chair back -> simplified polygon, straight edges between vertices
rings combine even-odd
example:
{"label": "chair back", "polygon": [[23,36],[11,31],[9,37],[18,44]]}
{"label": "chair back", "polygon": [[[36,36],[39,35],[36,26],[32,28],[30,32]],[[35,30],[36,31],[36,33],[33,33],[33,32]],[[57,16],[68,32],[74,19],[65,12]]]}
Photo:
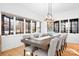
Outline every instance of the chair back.
{"label": "chair back", "polygon": [[66,42],[67,34],[64,34],[63,36],[63,40],[62,44],[63,46]]}
{"label": "chair back", "polygon": [[61,35],[58,39],[57,47],[56,49],[58,52],[61,48],[62,43],[63,39],[63,35]]}
{"label": "chair back", "polygon": [[56,48],[58,40],[58,38],[55,38],[50,41],[50,45],[48,51],[48,56],[55,56],[56,54]]}
{"label": "chair back", "polygon": [[1,44],[2,38],[0,34],[0,50],[1,52],[1,48],[2,42]]}

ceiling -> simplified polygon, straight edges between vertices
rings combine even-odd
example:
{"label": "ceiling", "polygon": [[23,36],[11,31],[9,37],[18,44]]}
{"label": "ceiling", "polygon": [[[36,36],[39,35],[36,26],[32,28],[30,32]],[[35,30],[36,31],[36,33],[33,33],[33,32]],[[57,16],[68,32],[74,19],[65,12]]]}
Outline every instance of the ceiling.
{"label": "ceiling", "polygon": [[48,4],[46,3],[22,3],[21,5],[25,6],[28,10],[32,12],[37,14],[38,15],[42,17],[46,15],[47,15],[48,9]]}
{"label": "ceiling", "polygon": [[[36,19],[45,19],[46,16],[47,16],[47,13],[48,13],[48,3],[14,3],[14,4],[11,3],[11,4],[8,3],[8,4],[5,4],[5,3],[4,4],[0,4],[0,8],[3,8],[1,10],[4,10],[5,11],[5,10],[9,10],[9,7],[11,7],[10,10],[15,12],[18,12],[16,14],[18,13],[21,12],[22,15],[26,15],[27,17],[32,18],[36,17]],[[70,11],[75,9],[78,9],[79,8],[79,3],[52,3],[52,14],[57,14],[57,13],[65,12],[65,11]],[[19,10],[19,11],[16,11],[16,10]],[[21,11],[24,11],[24,12],[21,12]],[[22,8],[20,8],[21,6]],[[27,9],[28,11],[26,11]],[[28,16],[29,13],[29,16]],[[14,8],[15,8],[15,9]],[[21,10],[20,10],[21,9]],[[30,17],[29,17],[30,16]]]}
{"label": "ceiling", "polygon": [[53,8],[51,9],[55,12],[63,12],[72,10],[77,9],[79,8],[79,3],[53,3]]}
{"label": "ceiling", "polygon": [[[42,17],[47,15],[48,9],[48,4],[46,3],[22,3],[21,5],[25,6],[26,8],[33,12]],[[52,12],[53,10],[52,14],[53,12],[56,13],[63,12],[71,10],[77,9],[79,5],[79,3],[52,3]]]}

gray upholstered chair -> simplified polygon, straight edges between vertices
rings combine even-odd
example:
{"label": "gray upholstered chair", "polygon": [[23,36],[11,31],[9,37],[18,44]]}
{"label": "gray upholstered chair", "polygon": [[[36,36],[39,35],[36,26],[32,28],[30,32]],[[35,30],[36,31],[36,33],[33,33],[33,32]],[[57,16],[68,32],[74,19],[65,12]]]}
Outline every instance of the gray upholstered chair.
{"label": "gray upholstered chair", "polygon": [[[34,48],[33,46],[26,45],[24,51],[24,56],[31,56],[32,54],[32,52]],[[31,36],[29,35],[25,35],[24,34],[23,39],[29,39],[27,40],[31,39]]]}
{"label": "gray upholstered chair", "polygon": [[56,49],[57,55],[60,55],[61,57],[61,50],[63,38],[63,35],[61,35],[58,39],[58,41]]}
{"label": "gray upholstered chair", "polygon": [[34,47],[30,46],[26,46],[28,47],[25,47],[24,52],[24,56],[32,56],[32,54]]}
{"label": "gray upholstered chair", "polygon": [[39,49],[34,52],[33,51],[33,56],[55,56],[56,54],[56,48],[58,40],[58,38],[55,38],[50,41],[50,45],[48,51],[47,51],[40,49]]}
{"label": "gray upholstered chair", "polygon": [[67,47],[67,41],[66,43],[67,35],[69,34],[64,34],[63,43],[62,42],[63,50]]}

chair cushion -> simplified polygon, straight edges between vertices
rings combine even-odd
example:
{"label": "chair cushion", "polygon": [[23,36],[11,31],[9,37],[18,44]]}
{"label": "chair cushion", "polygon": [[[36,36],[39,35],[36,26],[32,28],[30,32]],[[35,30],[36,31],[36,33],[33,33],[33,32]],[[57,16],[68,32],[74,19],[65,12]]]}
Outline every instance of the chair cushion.
{"label": "chair cushion", "polygon": [[34,52],[33,53],[34,56],[47,56],[47,52],[43,50],[39,49]]}
{"label": "chair cushion", "polygon": [[25,51],[28,51],[32,53],[34,47],[30,46],[29,46],[25,48]]}

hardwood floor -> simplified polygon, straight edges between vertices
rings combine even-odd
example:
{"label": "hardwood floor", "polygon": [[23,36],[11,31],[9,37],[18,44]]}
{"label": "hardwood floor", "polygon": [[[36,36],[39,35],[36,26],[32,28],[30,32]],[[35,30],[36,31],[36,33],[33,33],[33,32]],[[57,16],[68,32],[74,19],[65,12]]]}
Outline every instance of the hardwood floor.
{"label": "hardwood floor", "polygon": [[0,56],[23,56],[24,54],[24,45],[21,46],[13,49],[12,49],[2,52],[0,52]]}
{"label": "hardwood floor", "polygon": [[[79,56],[79,44],[77,44],[70,43],[66,46],[68,47],[63,51],[64,52],[60,55],[65,56]],[[0,56],[23,56],[24,55],[24,51],[23,48],[24,50],[24,45],[19,47],[6,51],[2,52],[0,52]]]}
{"label": "hardwood floor", "polygon": [[77,44],[69,43],[68,45],[67,43],[67,48],[63,51],[62,56],[79,56],[79,44]]}

